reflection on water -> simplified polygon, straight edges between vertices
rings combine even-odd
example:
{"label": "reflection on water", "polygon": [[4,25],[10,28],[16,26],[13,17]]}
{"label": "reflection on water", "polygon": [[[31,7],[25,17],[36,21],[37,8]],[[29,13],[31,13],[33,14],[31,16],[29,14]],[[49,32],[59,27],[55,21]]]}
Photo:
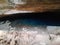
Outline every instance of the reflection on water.
{"label": "reflection on water", "polygon": [[[0,22],[0,45],[60,45],[60,35],[57,35],[55,34],[60,33],[60,27],[58,26],[52,26],[40,25],[40,22],[37,20],[38,21],[34,20],[28,19],[30,20],[26,19],[22,19],[24,20],[16,20],[11,22],[9,21],[3,22],[5,21]],[[42,25],[42,22],[41,23]]]}

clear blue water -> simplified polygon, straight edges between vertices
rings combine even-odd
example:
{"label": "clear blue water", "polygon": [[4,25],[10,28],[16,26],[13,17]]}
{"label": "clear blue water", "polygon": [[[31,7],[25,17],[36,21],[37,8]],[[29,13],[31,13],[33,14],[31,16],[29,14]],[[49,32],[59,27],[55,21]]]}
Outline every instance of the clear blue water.
{"label": "clear blue water", "polygon": [[[59,26],[60,24],[59,22],[50,21],[48,20],[44,20],[32,19],[18,19],[10,21],[10,25],[13,27],[17,25],[20,26],[18,25],[22,26],[21,25],[34,26]],[[1,24],[4,24],[7,20],[1,22],[4,22]],[[9,21],[9,20],[8,19],[8,21]]]}
{"label": "clear blue water", "polygon": [[46,20],[48,21],[44,20],[32,19],[17,19],[19,20],[15,20],[11,22],[12,27],[13,26],[18,25],[27,25],[30,26],[28,25],[33,26],[59,26],[60,24],[59,22],[50,21]]}
{"label": "clear blue water", "polygon": [[45,22],[39,20],[29,19],[17,19],[19,20],[12,21],[11,24],[12,26],[21,25],[33,26],[45,26],[46,25]]}

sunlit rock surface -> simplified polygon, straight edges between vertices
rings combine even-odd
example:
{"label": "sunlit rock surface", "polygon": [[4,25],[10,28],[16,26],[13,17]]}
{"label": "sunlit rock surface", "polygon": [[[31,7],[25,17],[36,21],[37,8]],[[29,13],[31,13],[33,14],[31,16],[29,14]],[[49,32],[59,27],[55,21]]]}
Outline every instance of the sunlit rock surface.
{"label": "sunlit rock surface", "polygon": [[0,31],[1,32],[0,35],[0,45],[49,45],[50,41],[49,39],[49,35],[47,34],[38,34],[38,32],[34,31],[11,31],[7,32],[3,31]]}
{"label": "sunlit rock surface", "polygon": [[22,13],[31,13],[35,11],[27,11],[19,10],[21,11],[17,10],[11,10],[4,13],[5,14],[11,14]]}
{"label": "sunlit rock surface", "polygon": [[[9,31],[1,31],[0,29],[0,45],[60,45],[60,36],[59,36],[52,34],[49,36],[49,34],[43,33],[38,33],[38,31],[26,31],[28,30],[17,31],[13,30]],[[51,38],[51,39],[50,40],[50,38]]]}
{"label": "sunlit rock surface", "polygon": [[23,10],[25,11],[21,10],[12,10],[6,9],[4,10],[0,10],[0,15],[4,14],[5,15],[15,14],[20,13],[31,13],[35,11],[27,11]]}

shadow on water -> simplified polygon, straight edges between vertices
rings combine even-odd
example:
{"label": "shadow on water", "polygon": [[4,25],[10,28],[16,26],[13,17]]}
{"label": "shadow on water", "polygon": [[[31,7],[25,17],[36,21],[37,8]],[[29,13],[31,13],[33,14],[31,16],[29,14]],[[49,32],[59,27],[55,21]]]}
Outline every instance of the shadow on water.
{"label": "shadow on water", "polygon": [[60,26],[60,15],[59,17],[60,13],[60,12],[45,12],[41,13],[23,13],[13,14],[8,16],[2,17],[0,18],[0,22],[3,21],[4,21],[4,23],[8,20],[12,23],[10,24],[11,26],[20,25],[26,25],[37,26],[41,25],[40,26],[44,25],[49,26]]}

